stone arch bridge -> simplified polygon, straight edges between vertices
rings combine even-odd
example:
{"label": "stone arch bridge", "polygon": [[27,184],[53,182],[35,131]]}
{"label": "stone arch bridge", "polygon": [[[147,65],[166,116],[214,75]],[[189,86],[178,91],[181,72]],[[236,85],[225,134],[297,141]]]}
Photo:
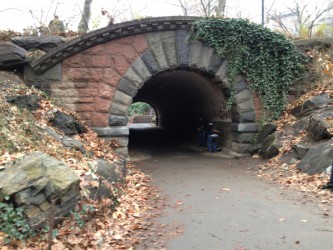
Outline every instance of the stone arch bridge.
{"label": "stone arch bridge", "polygon": [[77,112],[82,120],[96,131],[101,137],[116,138],[122,147],[118,150],[126,154],[129,132],[127,116],[127,111],[132,102],[145,101],[154,107],[158,115],[158,122],[161,127],[185,134],[194,133],[199,125],[199,120],[201,116],[207,121],[213,121],[223,133],[224,139],[224,146],[237,153],[247,153],[254,147],[251,143],[257,132],[256,121],[260,115],[260,104],[255,96],[251,94],[245,80],[240,75],[236,81],[236,89],[237,93],[233,101],[231,111],[223,112],[230,93],[230,86],[226,77],[228,62],[216,54],[212,48],[208,47],[197,41],[187,41],[187,30],[190,24],[198,18],[191,17],[158,17],[122,23],[103,28],[74,39],[54,49],[24,68],[24,75],[27,83],[43,89],[64,106]]}

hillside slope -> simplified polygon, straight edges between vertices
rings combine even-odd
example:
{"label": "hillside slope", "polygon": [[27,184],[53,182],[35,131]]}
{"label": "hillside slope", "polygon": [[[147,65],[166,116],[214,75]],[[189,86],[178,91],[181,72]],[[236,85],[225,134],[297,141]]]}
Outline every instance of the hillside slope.
{"label": "hillside slope", "polygon": [[[104,159],[112,163],[122,161],[113,151],[114,142],[109,142],[99,139],[93,131],[84,125],[85,133],[74,135],[72,139],[83,143],[84,150],[79,150],[75,148],[66,148],[46,131],[51,130],[56,132],[59,136],[63,136],[62,132],[52,126],[50,121],[57,110],[74,116],[76,115],[58,106],[41,91],[36,89],[25,86],[21,79],[9,72],[0,72],[0,171],[4,168],[5,164],[35,151],[41,151],[61,161],[74,170],[81,180],[81,198],[76,208],[53,232],[54,237],[53,242],[54,249],[126,249],[136,245],[146,239],[146,235],[151,235],[162,230],[155,225],[153,219],[162,202],[159,198],[157,191],[149,185],[151,179],[127,162],[127,173],[124,183],[116,183],[108,188],[112,199],[93,200],[89,194],[89,188],[94,187],[98,189],[100,184],[94,177],[89,180],[88,176],[95,177],[96,173],[92,171],[91,164],[98,159]],[[7,241],[8,235],[0,231],[0,249],[45,249],[48,245],[48,232],[38,231],[36,237],[28,238],[25,242],[13,239]],[[33,111],[8,103],[8,97],[27,96],[39,96],[39,107]],[[160,243],[153,243],[156,248],[161,248]],[[116,169],[122,176],[121,169]],[[2,196],[0,203],[5,201]]]}

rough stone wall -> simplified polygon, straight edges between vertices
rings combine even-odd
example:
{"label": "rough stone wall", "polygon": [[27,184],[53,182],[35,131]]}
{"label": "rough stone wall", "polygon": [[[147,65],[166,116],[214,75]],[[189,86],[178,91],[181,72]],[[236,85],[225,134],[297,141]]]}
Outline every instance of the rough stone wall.
{"label": "rough stone wall", "polygon": [[146,50],[148,45],[144,35],[136,35],[110,41],[103,44],[100,44],[78,53],[64,60],[62,64],[62,82],[58,84],[53,84],[50,88],[50,92],[51,96],[56,98],[65,106],[77,112],[82,120],[84,120],[88,126],[95,127],[103,127],[108,126],[109,113],[111,104],[115,91],[122,76],[127,70],[136,58]]}

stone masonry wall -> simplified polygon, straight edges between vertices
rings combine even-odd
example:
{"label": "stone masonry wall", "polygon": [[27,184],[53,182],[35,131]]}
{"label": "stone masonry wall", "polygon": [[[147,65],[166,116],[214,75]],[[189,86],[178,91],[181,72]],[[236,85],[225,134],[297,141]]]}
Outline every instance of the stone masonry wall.
{"label": "stone masonry wall", "polygon": [[110,108],[113,96],[118,86],[119,81],[124,74],[136,58],[144,52],[149,47],[144,35],[135,35],[110,41],[103,44],[100,44],[78,53],[64,60],[62,64],[62,83],[52,85],[50,92],[51,96],[56,98],[65,106],[77,112],[82,120],[84,120],[88,126],[95,127],[103,127],[108,126],[108,121]]}

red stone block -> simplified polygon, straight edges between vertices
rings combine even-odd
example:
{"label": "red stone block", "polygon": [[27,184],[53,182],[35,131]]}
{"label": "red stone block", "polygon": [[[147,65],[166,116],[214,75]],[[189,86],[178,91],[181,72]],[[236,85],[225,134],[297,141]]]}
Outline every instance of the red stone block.
{"label": "red stone block", "polygon": [[104,127],[108,126],[108,124],[109,114],[105,112],[93,112],[92,115],[91,122],[91,126],[94,127]]}
{"label": "red stone block", "polygon": [[106,53],[113,56],[115,55],[122,56],[127,60],[130,62],[133,62],[139,55],[138,53],[133,46],[134,45],[120,44],[122,43],[118,44],[119,40],[118,38],[117,40],[111,41],[105,44],[105,53]]}
{"label": "red stone block", "polygon": [[80,119],[81,120],[89,120],[90,122],[91,118],[91,113],[93,112],[83,111],[81,112],[76,112],[78,116]]}
{"label": "red stone block", "polygon": [[96,88],[80,88],[82,89],[77,89],[78,93],[79,96],[82,97],[98,96],[98,89]]}
{"label": "red stone block", "polygon": [[109,99],[112,100],[112,98],[115,92],[115,88],[105,83],[99,83],[97,86],[97,87],[99,91],[98,96],[105,99]]}
{"label": "red stone block", "polygon": [[82,58],[82,57],[81,53],[78,53],[70,57],[65,59],[62,63],[62,67],[65,68],[78,68],[83,67]]}
{"label": "red stone block", "polygon": [[112,55],[113,62],[112,63],[114,69],[116,69],[119,74],[122,75],[127,71],[130,66],[131,63],[128,62],[124,56],[120,55]]}
{"label": "red stone block", "polygon": [[96,111],[107,112],[107,114],[110,110],[111,104],[111,99],[107,100],[109,99],[99,98],[98,96],[95,100],[95,109]]}
{"label": "red stone block", "polygon": [[103,55],[104,53],[104,44],[99,44],[87,49],[82,52],[85,55]]}
{"label": "red stone block", "polygon": [[113,69],[105,69],[102,82],[104,82],[110,85],[110,86],[117,87],[119,82],[121,78],[121,76]]}
{"label": "red stone block", "polygon": [[103,80],[103,74],[104,70],[102,69],[94,69],[94,70],[86,68],[72,68],[64,70],[63,71],[63,77],[64,81],[68,81],[83,82],[87,81],[90,82],[99,82]]}
{"label": "red stone block", "polygon": [[147,41],[144,35],[143,34],[139,34],[139,35],[132,36],[133,38],[133,44],[135,48],[136,51],[141,54],[142,53],[147,50],[148,46],[149,46]]}
{"label": "red stone block", "polygon": [[90,68],[107,68],[111,66],[112,60],[110,55],[83,55],[82,58],[85,67]]}
{"label": "red stone block", "polygon": [[75,111],[80,112],[84,112],[95,111],[95,107],[94,103],[84,104],[86,103],[79,103],[75,104]]}

